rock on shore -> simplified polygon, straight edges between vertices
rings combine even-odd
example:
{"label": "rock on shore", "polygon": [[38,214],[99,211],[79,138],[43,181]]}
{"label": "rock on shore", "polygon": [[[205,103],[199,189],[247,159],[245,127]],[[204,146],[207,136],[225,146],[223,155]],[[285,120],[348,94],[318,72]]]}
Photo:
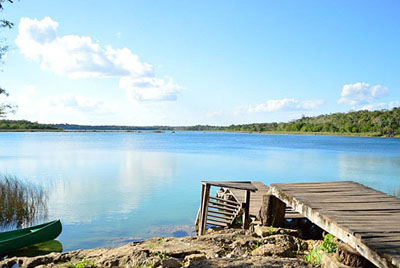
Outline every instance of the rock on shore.
{"label": "rock on shore", "polygon": [[280,267],[290,268],[314,267],[303,260],[303,252],[309,247],[309,241],[304,241],[293,235],[293,231],[289,231],[285,229],[274,228],[273,232],[269,231],[263,231],[259,228],[255,233],[248,230],[232,229],[225,229],[211,232],[201,237],[191,236],[180,238],[154,238],[141,242],[136,242],[114,249],[102,249],[80,250],[62,253],[52,253],[47,255],[30,258],[24,257],[17,257],[6,259],[0,262],[0,267],[19,267],[23,268],[38,267],[164,267],[168,268],[179,267],[267,267],[275,268]]}

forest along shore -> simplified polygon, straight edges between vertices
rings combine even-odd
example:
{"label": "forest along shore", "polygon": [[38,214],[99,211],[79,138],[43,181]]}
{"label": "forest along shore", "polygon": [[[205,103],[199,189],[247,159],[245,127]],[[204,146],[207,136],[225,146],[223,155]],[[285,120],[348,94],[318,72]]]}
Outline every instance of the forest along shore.
{"label": "forest along shore", "polygon": [[89,267],[249,267],[253,266],[262,267],[266,266],[291,268],[298,267],[317,267],[305,261],[304,256],[310,251],[320,245],[322,241],[300,239],[298,230],[264,227],[254,231],[238,229],[211,230],[206,236],[191,236],[180,238],[154,238],[141,242],[134,242],[115,249],[101,249],[79,250],[62,253],[53,253],[43,256],[29,258],[25,257],[12,257],[0,261],[0,267]]}
{"label": "forest along shore", "polygon": [[124,132],[153,132],[162,133],[165,131],[217,131],[232,132],[255,133],[271,134],[312,135],[347,136],[370,137],[400,137],[400,106],[390,110],[372,111],[363,110],[361,111],[352,111],[345,113],[336,113],[311,117],[302,116],[302,118],[288,122],[282,122],[243,124],[224,126],[198,125],[192,126],[131,126],[109,125],[89,125],[67,124],[42,124],[25,120],[0,120],[0,131],[50,131],[93,132],[119,131]]}

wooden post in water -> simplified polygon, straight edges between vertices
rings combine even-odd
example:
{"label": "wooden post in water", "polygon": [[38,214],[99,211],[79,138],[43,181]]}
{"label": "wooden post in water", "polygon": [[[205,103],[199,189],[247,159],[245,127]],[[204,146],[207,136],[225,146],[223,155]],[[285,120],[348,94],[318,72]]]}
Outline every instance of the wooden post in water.
{"label": "wooden post in water", "polygon": [[263,226],[273,226],[282,227],[284,224],[286,205],[286,204],[279,199],[274,196],[273,196],[271,191],[267,191],[269,192],[265,195],[263,195],[263,199],[261,207],[259,213],[259,217]]}
{"label": "wooden post in water", "polygon": [[244,202],[242,206],[244,211],[243,213],[242,220],[243,227],[244,229],[248,229],[250,224],[250,192],[251,191],[247,190],[246,191]]}
{"label": "wooden post in water", "polygon": [[206,183],[202,183],[202,187],[201,206],[201,214],[200,218],[199,235],[204,235],[206,230],[207,220],[208,206],[210,187],[210,185]]}

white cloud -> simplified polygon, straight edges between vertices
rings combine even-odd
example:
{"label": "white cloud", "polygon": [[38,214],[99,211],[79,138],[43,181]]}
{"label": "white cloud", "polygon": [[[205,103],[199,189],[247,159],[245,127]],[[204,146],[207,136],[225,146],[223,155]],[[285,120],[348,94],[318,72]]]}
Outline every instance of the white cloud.
{"label": "white cloud", "polygon": [[362,110],[370,110],[370,111],[374,110],[378,110],[387,109],[388,108],[388,104],[386,103],[373,103],[375,104],[370,104],[364,105],[359,109]]}
{"label": "white cloud", "polygon": [[388,103],[384,102],[380,103],[373,103],[365,105],[364,105],[359,109],[357,110],[368,110],[372,111],[373,110],[392,109],[396,107],[400,107],[400,101],[391,101]]}
{"label": "white cloud", "polygon": [[46,100],[47,104],[49,105],[51,109],[60,110],[65,110],[63,111],[69,110],[72,112],[76,112],[80,113],[81,112],[85,114],[91,114],[102,115],[106,114],[109,115],[113,109],[102,100],[94,98],[89,98],[81,96],[77,96],[70,94],[64,94],[62,95],[58,95],[53,97]]}
{"label": "white cloud", "polygon": [[325,103],[325,101],[321,99],[311,100],[300,101],[296,99],[292,98],[288,99],[287,97],[283,99],[273,99],[269,100],[265,103],[252,106],[248,106],[248,112],[266,112],[289,111],[302,111],[315,110]]}
{"label": "white cloud", "polygon": [[389,109],[392,109],[396,107],[400,107],[400,101],[390,101],[388,107],[389,105]]}
{"label": "white cloud", "polygon": [[24,119],[49,123],[66,122],[81,122],[79,123],[91,122],[99,118],[105,119],[115,116],[118,109],[118,107],[97,98],[91,98],[83,96],[68,94],[61,94],[42,98],[34,85],[26,85],[16,94],[10,95],[10,100],[18,106],[18,108],[15,115],[10,115],[10,118],[17,119]]}
{"label": "white cloud", "polygon": [[338,103],[346,103],[352,105],[356,105],[372,103],[375,100],[388,94],[389,91],[388,88],[380,85],[376,85],[372,86],[370,84],[362,82],[358,82],[360,83],[348,84],[344,85],[341,93],[341,97]]}
{"label": "white cloud", "polygon": [[164,100],[173,101],[177,99],[177,96],[182,88],[178,85],[173,82],[172,79],[161,79],[154,77],[145,77],[141,78],[127,77],[122,77],[120,80],[120,87],[127,89],[127,95],[131,100],[142,101],[151,101]]}
{"label": "white cloud", "polygon": [[128,97],[138,101],[172,101],[177,99],[177,96],[182,88],[173,82],[171,78],[157,78],[154,69],[152,65],[141,61],[138,55],[134,54],[129,48],[115,49],[110,46],[103,47],[98,43],[93,41],[91,37],[85,36],[73,35],[57,36],[58,23],[47,17],[41,20],[26,18],[21,18],[19,26],[19,32],[16,41],[17,46],[21,49],[22,54],[26,57],[40,62],[42,69],[73,78],[101,77],[116,77],[120,79],[120,87],[126,90]]}

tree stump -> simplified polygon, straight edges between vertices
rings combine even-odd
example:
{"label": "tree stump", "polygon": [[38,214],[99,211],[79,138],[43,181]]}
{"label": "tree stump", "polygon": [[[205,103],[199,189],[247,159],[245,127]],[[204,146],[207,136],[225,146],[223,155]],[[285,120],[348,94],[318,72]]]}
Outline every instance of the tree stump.
{"label": "tree stump", "polygon": [[267,194],[263,196],[263,199],[261,207],[259,213],[259,220],[261,221],[261,225],[266,226],[284,227],[285,212],[286,208],[286,204],[274,196],[272,194],[269,190]]}
{"label": "tree stump", "polygon": [[336,256],[341,262],[342,264],[353,267],[372,268],[377,267],[374,265],[366,259],[358,252],[354,249],[348,245],[344,243],[340,243],[342,244],[339,244],[337,249]]}

